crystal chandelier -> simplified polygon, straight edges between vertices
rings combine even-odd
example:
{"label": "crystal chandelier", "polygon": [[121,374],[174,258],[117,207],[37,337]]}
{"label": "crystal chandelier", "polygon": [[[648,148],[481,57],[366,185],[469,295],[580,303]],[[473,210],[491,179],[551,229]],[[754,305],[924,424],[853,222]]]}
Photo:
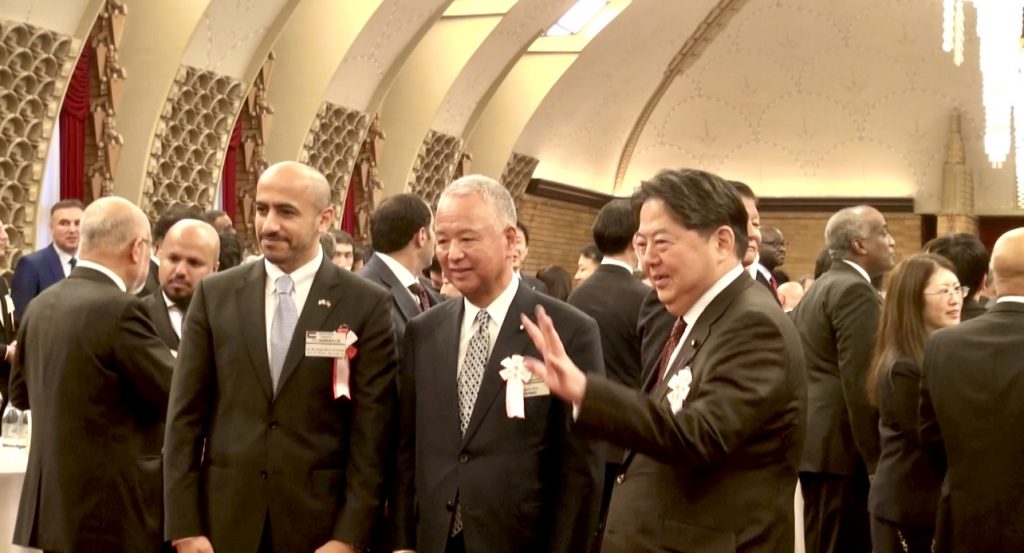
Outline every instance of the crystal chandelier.
{"label": "crystal chandelier", "polygon": [[[1022,47],[1022,18],[1024,14],[1024,0],[973,0],[977,15],[977,32],[979,39],[979,57],[982,76],[982,94],[985,113],[985,151],[994,168],[1001,168],[1011,150],[1015,150],[1016,179],[1018,194],[1018,207],[1024,208],[1024,126],[1024,78],[1021,73],[1024,66],[1024,51]],[[964,0],[943,0],[943,50],[953,53],[954,63],[959,66],[963,62],[964,34]]]}

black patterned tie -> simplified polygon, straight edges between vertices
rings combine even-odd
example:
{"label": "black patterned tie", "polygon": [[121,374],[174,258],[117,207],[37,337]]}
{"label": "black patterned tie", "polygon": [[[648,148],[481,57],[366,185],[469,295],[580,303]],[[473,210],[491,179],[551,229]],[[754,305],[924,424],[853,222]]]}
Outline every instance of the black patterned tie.
{"label": "black patterned tie", "polygon": [[[461,368],[458,372],[457,381],[459,404],[459,413],[460,433],[464,435],[469,423],[482,380],[490,350],[489,325],[490,318],[486,310],[480,310],[475,317],[474,324],[476,330],[469,342]],[[451,536],[457,535],[463,528],[461,512],[461,504],[457,502],[451,530]]]}

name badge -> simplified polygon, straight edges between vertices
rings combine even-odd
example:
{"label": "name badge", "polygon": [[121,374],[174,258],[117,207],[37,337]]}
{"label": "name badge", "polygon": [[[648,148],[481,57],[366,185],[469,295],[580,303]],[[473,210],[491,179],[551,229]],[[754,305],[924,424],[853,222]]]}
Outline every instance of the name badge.
{"label": "name badge", "polygon": [[535,375],[533,375],[531,379],[524,386],[524,398],[544,396],[550,396],[550,390],[542,379]]}
{"label": "name badge", "polygon": [[307,331],[305,334],[305,356],[310,357],[335,358],[341,358],[345,357],[348,346],[345,335],[341,333],[333,331]]}

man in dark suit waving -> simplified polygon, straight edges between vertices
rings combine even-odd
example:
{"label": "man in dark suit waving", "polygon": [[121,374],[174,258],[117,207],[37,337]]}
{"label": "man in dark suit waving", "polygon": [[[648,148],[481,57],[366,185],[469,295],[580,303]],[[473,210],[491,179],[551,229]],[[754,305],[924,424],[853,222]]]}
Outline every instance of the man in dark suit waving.
{"label": "man in dark suit waving", "polygon": [[598,328],[593,320],[572,307],[534,291],[512,274],[516,226],[515,206],[507,190],[490,178],[472,174],[453,182],[442,194],[436,213],[437,254],[446,275],[465,298],[460,301],[448,301],[408,323],[401,353],[401,425],[396,507],[396,549],[413,549],[421,553],[587,552],[595,530],[599,504],[601,460],[595,445],[570,432],[571,407],[550,396],[541,383],[523,382],[512,356],[536,355],[520,325],[519,316],[543,304],[568,338],[566,348],[575,361],[603,374]]}
{"label": "man in dark suit waving", "polygon": [[380,468],[389,449],[395,413],[395,360],[389,296],[384,290],[338,267],[323,255],[318,239],[333,219],[328,182],[318,171],[293,161],[273,165],[260,176],[256,192],[256,227],[264,259],[201,279],[189,308],[171,391],[165,449],[166,535],[180,552],[349,552],[369,544],[382,507],[383,475]]}
{"label": "man in dark suit waving", "polygon": [[925,349],[919,420],[921,438],[947,466],[946,478],[942,489],[935,552],[1024,552],[1024,472],[1020,469],[1024,455],[1024,401],[1024,273],[1024,228],[1017,228],[1002,235],[993,246],[991,263],[997,299],[985,315],[936,332],[929,338]]}
{"label": "man in dark suit waving", "polygon": [[67,277],[77,264],[81,220],[84,206],[79,200],[67,199],[52,205],[50,213],[50,229],[53,241],[50,245],[19,259],[12,281],[12,295],[15,307],[15,320],[19,320],[26,310],[29,302],[46,288]]}
{"label": "man in dark suit waving", "polygon": [[32,440],[13,543],[54,552],[109,551],[152,553],[161,549],[161,462],[162,428],[170,383],[173,359],[156,334],[135,294],[143,286],[149,269],[150,226],[142,210],[123,198],[109,197],[94,201],[83,214],[81,260],[71,275],[38,295],[22,317],[11,383],[11,402],[20,409],[31,409],[33,418]]}
{"label": "man in dark suit waving", "polygon": [[384,199],[371,216],[371,237],[375,252],[360,272],[361,276],[388,289],[393,297],[392,315],[398,341],[403,336],[406,324],[414,317],[441,301],[440,295],[427,288],[418,277],[431,262],[434,250],[434,239],[431,209],[419,196],[409,193],[403,193]]}
{"label": "man in dark suit waving", "polygon": [[577,429],[630,449],[613,493],[602,551],[618,553],[675,551],[714,552],[722,551],[792,553],[794,532],[793,498],[803,434],[806,399],[802,355],[798,334],[777,303],[743,272],[740,261],[746,248],[747,215],[739,198],[722,179],[698,170],[664,171],[643,184],[633,199],[640,212],[637,242],[660,300],[678,318],[658,367],[647,380],[642,392],[581,372],[576,361],[567,356],[559,335],[567,336],[540,307],[537,314],[539,327],[524,316],[523,322],[544,360],[529,359],[528,368],[547,382],[552,392],[579,407]]}
{"label": "man in dark suit waving", "polygon": [[217,271],[220,248],[220,238],[212,225],[197,219],[183,219],[168,229],[160,245],[158,272],[159,292],[144,297],[143,304],[160,337],[176,355],[179,346],[184,318],[199,280],[207,275]]}
{"label": "man in dark suit waving", "polygon": [[833,262],[830,270],[817,280],[792,313],[803,342],[808,374],[808,434],[800,468],[801,487],[805,502],[805,540],[808,553],[845,552],[867,552],[871,550],[867,498],[870,474],[874,473],[880,452],[877,409],[869,403],[866,392],[866,376],[871,360],[880,314],[880,296],[871,283],[893,267],[895,242],[889,233],[884,216],[871,206],[857,206],[838,211],[827,222],[825,236]]}

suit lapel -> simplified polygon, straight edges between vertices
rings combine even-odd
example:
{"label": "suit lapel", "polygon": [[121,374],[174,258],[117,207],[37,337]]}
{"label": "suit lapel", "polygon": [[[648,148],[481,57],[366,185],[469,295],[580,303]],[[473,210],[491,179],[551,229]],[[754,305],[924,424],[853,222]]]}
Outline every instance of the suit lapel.
{"label": "suit lapel", "polygon": [[55,282],[65,279],[65,276],[59,255],[57,252],[55,244],[51,243],[49,251],[47,266],[51,274],[50,275],[51,279]]}
{"label": "suit lapel", "polygon": [[267,348],[266,323],[266,274],[263,261],[256,261],[252,266],[236,292],[240,311],[239,321],[252,361],[251,365],[269,402],[273,396]]}
{"label": "suit lapel", "polygon": [[[340,288],[341,280],[337,273],[337,268],[325,256],[316,275],[296,326],[284,363],[278,386],[278,392],[282,389],[305,355],[305,332],[311,330],[321,330],[326,319],[336,305],[340,305]],[[321,303],[323,299],[328,300],[327,304]]]}
{"label": "suit lapel", "polygon": [[471,418],[462,441],[467,443],[479,426],[499,394],[506,386],[499,373],[502,360],[512,355],[524,353],[529,344],[529,338],[525,331],[521,329],[520,317],[521,313],[530,313],[536,304],[535,293],[520,281],[517,291],[504,320],[488,360]]}
{"label": "suit lapel", "polygon": [[436,357],[436,362],[426,359],[421,366],[426,366],[432,371],[433,385],[439,396],[439,402],[431,407],[438,410],[438,420],[443,432],[452,432],[457,438],[459,431],[459,405],[457,383],[459,342],[461,325],[465,310],[463,300],[450,302],[443,307],[449,311],[437,329],[436,339],[430,339],[433,345],[430,349]]}
{"label": "suit lapel", "polygon": [[158,333],[167,337],[171,349],[178,350],[180,339],[174,329],[170,319],[169,311],[161,291],[158,291],[154,293],[154,299],[157,303],[160,316],[153,322],[157,327]]}
{"label": "suit lapel", "polygon": [[408,289],[401,285],[400,281],[390,268],[380,258],[375,255],[371,262],[376,264],[375,270],[380,275],[382,280],[387,284],[401,314],[406,321],[410,320],[421,313],[418,302],[414,301]]}

